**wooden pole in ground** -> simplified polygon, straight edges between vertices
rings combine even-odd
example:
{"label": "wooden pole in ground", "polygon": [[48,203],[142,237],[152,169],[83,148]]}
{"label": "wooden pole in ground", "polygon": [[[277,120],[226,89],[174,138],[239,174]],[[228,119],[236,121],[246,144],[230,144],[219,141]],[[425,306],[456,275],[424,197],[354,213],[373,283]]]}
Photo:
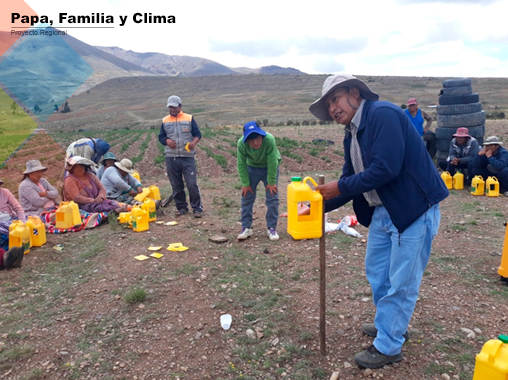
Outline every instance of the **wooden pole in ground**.
{"label": "wooden pole in ground", "polygon": [[[326,271],[325,244],[325,217],[324,208],[323,206],[322,225],[322,235],[320,239],[319,249],[320,255],[320,353],[323,358],[326,354],[326,321],[325,317],[326,303]],[[318,184],[323,186],[324,182],[324,175],[318,175]]]}

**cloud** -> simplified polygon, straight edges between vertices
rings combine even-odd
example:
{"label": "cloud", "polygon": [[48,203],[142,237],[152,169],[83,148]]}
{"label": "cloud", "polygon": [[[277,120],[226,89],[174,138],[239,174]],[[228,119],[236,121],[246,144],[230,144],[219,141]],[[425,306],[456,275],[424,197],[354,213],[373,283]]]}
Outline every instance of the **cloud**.
{"label": "cloud", "polygon": [[345,65],[334,60],[333,58],[332,58],[325,57],[314,60],[313,69],[314,69],[319,72],[324,73],[335,73],[343,71],[345,71]]}
{"label": "cloud", "polygon": [[[485,6],[498,2],[500,0],[413,0],[410,4],[432,4],[430,3],[439,4],[453,4],[451,5],[467,4]],[[395,0],[396,3],[407,5],[407,1],[401,0]]]}
{"label": "cloud", "polygon": [[277,57],[283,55],[296,48],[301,55],[324,54],[331,56],[349,53],[356,53],[367,47],[368,43],[368,38],[363,36],[343,40],[327,37],[295,37],[284,39],[256,40],[231,42],[209,39],[211,52],[224,52],[228,51],[235,54],[239,54],[250,57]]}

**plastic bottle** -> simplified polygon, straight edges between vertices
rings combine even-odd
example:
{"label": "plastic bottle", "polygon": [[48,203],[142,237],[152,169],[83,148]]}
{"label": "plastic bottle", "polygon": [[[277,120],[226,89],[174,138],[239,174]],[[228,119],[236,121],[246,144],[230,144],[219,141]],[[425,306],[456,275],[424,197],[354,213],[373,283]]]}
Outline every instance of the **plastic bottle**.
{"label": "plastic bottle", "polygon": [[498,273],[501,277],[507,281],[508,281],[508,223],[505,223],[506,225],[504,241],[500,267],[498,269]]}
{"label": "plastic bottle", "polygon": [[490,197],[495,197],[499,196],[499,189],[500,187],[499,182],[497,178],[492,176],[489,176],[486,181],[485,186],[485,194]]}
{"label": "plastic bottle", "polygon": [[446,171],[441,174],[441,178],[442,178],[447,188],[448,189],[452,189],[452,177],[448,171]]}
{"label": "plastic bottle", "polygon": [[149,196],[150,192],[150,189],[144,187],[142,192],[137,194],[134,198],[139,202],[143,202],[146,197]]}
{"label": "plastic bottle", "polygon": [[[287,187],[288,216],[287,233],[297,240],[302,239],[307,239],[320,238],[322,235],[323,211],[323,199],[321,194],[308,186],[306,182],[309,180],[316,186],[316,182],[310,177],[305,177],[302,182],[300,177],[293,177],[291,182]],[[310,202],[310,213],[307,215],[298,215],[298,206],[299,202]]]}
{"label": "plastic bottle", "polygon": [[139,232],[145,231],[149,229],[148,214],[146,211],[137,206],[133,208],[131,212],[132,224],[132,226],[134,231]]}
{"label": "plastic bottle", "polygon": [[154,185],[151,185],[149,188],[150,193],[149,194],[148,196],[154,200],[161,200],[160,192],[158,187]]}
{"label": "plastic bottle", "polygon": [[133,177],[139,181],[141,181],[140,178],[139,172],[136,170],[134,170],[133,174],[131,174]]}
{"label": "plastic bottle", "polygon": [[19,221],[13,221],[9,227],[9,249],[13,247],[24,247],[24,254],[28,254],[30,251],[31,244],[32,246],[30,235],[30,229],[23,222]]}
{"label": "plastic bottle", "polygon": [[453,189],[460,190],[462,190],[464,187],[464,176],[461,172],[457,171],[453,177]]}
{"label": "plastic bottle", "polygon": [[43,246],[46,242],[46,233],[45,226],[41,219],[35,216],[28,216],[26,224],[29,228],[31,237],[32,246]]}
{"label": "plastic bottle", "polygon": [[78,205],[72,201],[68,202],[62,202],[59,207],[56,211],[56,228],[61,229],[66,229],[71,228],[77,225],[81,225],[82,223]]}
{"label": "plastic bottle", "polygon": [[504,380],[508,379],[508,336],[504,335],[500,335],[498,339],[493,339],[486,342],[481,351],[476,357],[476,362],[473,380]]}
{"label": "plastic bottle", "polygon": [[142,207],[143,211],[144,209],[148,214],[148,218],[149,222],[152,222],[157,220],[156,215],[156,205],[154,200],[148,197],[144,200]]}
{"label": "plastic bottle", "polygon": [[485,187],[485,183],[482,177],[483,176],[475,176],[472,181],[471,194],[477,196],[479,196],[484,195]]}

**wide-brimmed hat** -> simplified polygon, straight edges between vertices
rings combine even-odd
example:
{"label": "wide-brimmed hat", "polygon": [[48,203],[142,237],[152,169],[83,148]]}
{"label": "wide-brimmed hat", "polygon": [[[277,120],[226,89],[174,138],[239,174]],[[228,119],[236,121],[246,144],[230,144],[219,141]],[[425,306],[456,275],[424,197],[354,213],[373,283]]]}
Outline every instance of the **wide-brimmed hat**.
{"label": "wide-brimmed hat", "polygon": [[413,105],[417,105],[418,103],[416,98],[409,98],[407,102],[407,106]]}
{"label": "wide-brimmed hat", "polygon": [[26,169],[23,173],[23,174],[27,174],[39,171],[44,171],[48,169],[42,165],[39,160],[30,160],[26,162]]}
{"label": "wide-brimmed hat", "polygon": [[483,144],[484,146],[487,145],[495,145],[493,144],[499,145],[503,145],[503,142],[499,140],[500,139],[496,136],[489,136],[485,141]]}
{"label": "wide-brimmed hat", "polygon": [[266,136],[266,132],[260,128],[256,121],[252,121],[245,124],[243,130],[243,140],[244,144],[247,140],[247,139],[252,133],[256,133],[262,136]]}
{"label": "wide-brimmed hat", "polygon": [[379,95],[371,90],[366,83],[351,75],[346,73],[342,73],[327,78],[324,83],[322,89],[322,95],[320,98],[310,105],[309,110],[315,117],[321,120],[331,121],[333,120],[329,113],[325,103],[327,98],[330,93],[338,88],[346,88],[357,87],[359,90],[362,97],[368,100],[379,100]]}
{"label": "wide-brimmed hat", "polygon": [[78,164],[86,166],[95,166],[94,162],[88,159],[81,156],[73,156],[69,158],[68,158],[65,164],[65,170],[70,171],[74,165]]}
{"label": "wide-brimmed hat", "polygon": [[455,134],[451,135],[454,137],[470,137],[470,135],[468,133],[468,128],[462,127],[460,128],[458,128]]}
{"label": "wide-brimmed hat", "polygon": [[133,169],[133,165],[131,160],[123,158],[120,162],[115,162],[116,167],[130,174],[133,174],[134,170]]}
{"label": "wide-brimmed hat", "polygon": [[167,103],[167,107],[177,107],[181,105],[181,101],[180,97],[176,96],[177,95],[173,95],[169,97]]}
{"label": "wide-brimmed hat", "polygon": [[3,185],[4,183],[4,181],[0,179],[0,185]]}
{"label": "wide-brimmed hat", "polygon": [[111,160],[118,161],[118,160],[112,152],[107,152],[104,156],[101,162],[102,165],[106,164],[103,162],[106,160]]}

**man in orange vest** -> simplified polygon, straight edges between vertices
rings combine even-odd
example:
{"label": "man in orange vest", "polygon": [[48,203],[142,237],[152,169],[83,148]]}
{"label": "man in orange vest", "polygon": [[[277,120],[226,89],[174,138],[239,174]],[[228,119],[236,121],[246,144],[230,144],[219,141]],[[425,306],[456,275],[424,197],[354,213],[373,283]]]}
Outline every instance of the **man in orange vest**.
{"label": "man in orange vest", "polygon": [[173,95],[168,98],[167,105],[170,114],[163,119],[158,137],[161,144],[165,146],[165,159],[167,174],[173,189],[173,194],[162,202],[162,206],[167,207],[173,198],[177,209],[176,216],[180,216],[188,213],[189,211],[184,188],[184,178],[189,194],[190,205],[195,218],[201,218],[203,214],[200,191],[197,182],[197,176],[195,160],[195,148],[201,138],[201,134],[198,126],[192,115],[187,114],[182,112],[182,107],[181,100],[177,95]]}

